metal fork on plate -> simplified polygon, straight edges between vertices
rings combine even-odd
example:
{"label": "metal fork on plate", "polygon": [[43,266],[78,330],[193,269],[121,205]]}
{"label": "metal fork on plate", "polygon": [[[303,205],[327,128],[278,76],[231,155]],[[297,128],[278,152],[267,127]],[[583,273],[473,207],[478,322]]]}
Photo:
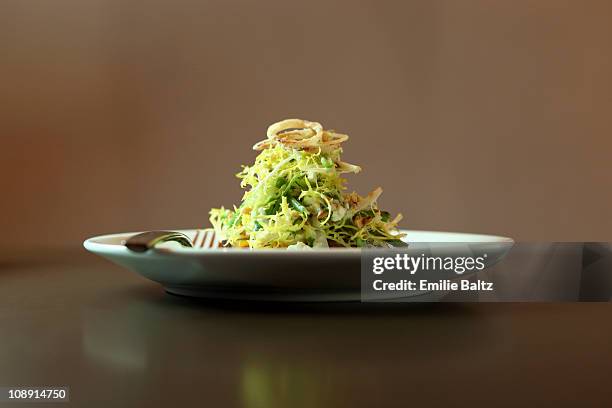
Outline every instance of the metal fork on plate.
{"label": "metal fork on plate", "polygon": [[211,249],[215,249],[223,246],[221,241],[213,229],[197,229],[193,239],[182,233],[170,231],[150,231],[137,234],[129,238],[123,244],[130,250],[136,252],[145,252],[150,249],[161,243],[168,242],[177,242],[183,246],[192,248]]}

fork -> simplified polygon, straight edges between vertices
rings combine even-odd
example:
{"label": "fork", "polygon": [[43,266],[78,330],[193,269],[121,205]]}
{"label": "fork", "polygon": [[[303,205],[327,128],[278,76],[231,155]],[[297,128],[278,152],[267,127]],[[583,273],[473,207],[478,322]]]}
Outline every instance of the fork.
{"label": "fork", "polygon": [[144,252],[155,247],[158,244],[165,242],[177,242],[183,246],[187,247],[205,249],[213,249],[221,247],[222,243],[213,229],[209,229],[197,230],[193,239],[182,233],[169,231],[150,231],[136,234],[122,243],[130,250],[136,252]]}

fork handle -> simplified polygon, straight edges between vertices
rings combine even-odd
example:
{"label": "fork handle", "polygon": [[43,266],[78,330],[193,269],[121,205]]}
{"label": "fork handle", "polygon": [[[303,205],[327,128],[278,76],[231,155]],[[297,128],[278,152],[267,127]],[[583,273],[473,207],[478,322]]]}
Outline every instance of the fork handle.
{"label": "fork handle", "polygon": [[148,231],[132,236],[122,243],[130,250],[136,252],[145,252],[158,244],[163,242],[174,241],[186,247],[193,247],[191,240],[184,234],[178,232],[166,231]]}

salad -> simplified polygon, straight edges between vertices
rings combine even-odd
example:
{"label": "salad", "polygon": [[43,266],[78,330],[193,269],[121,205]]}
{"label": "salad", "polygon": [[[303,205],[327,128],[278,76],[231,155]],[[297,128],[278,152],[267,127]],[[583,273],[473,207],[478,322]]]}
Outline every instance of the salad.
{"label": "salad", "polygon": [[267,131],[267,138],[255,144],[252,149],[260,152],[252,165],[246,166],[236,176],[241,179],[241,187],[246,190],[239,206],[232,209],[220,208],[210,210],[210,220],[215,230],[228,246],[250,248],[279,248],[298,249],[340,247],[386,247],[407,245],[400,239],[405,236],[396,229],[402,217],[400,213],[393,219],[389,213],[378,208],[377,201],[383,190],[379,187],[363,197],[354,192],[345,194],[346,180],[341,176],[346,173],[359,173],[361,167],[341,161],[342,143],[349,139],[347,135],[324,129],[320,123],[297,119],[288,119],[272,124]]}

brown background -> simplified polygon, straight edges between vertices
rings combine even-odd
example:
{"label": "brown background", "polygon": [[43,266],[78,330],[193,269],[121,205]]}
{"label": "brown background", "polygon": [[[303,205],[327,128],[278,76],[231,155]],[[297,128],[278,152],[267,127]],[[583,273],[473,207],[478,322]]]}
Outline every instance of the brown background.
{"label": "brown background", "polygon": [[364,194],[378,184],[385,189],[380,205],[405,215],[404,227],[504,234],[523,240],[609,240],[612,235],[611,109],[612,105],[612,2],[602,1],[331,1],[288,2],[284,1],[39,1],[4,0],[0,4],[0,188],[0,248],[78,245],[88,235],[133,230],[206,226],[208,207],[237,203],[241,195],[234,173],[255,157],[249,146],[263,137],[268,123],[287,117],[307,118],[352,135],[345,149],[345,160],[363,165],[363,173],[351,179],[351,187]]}

